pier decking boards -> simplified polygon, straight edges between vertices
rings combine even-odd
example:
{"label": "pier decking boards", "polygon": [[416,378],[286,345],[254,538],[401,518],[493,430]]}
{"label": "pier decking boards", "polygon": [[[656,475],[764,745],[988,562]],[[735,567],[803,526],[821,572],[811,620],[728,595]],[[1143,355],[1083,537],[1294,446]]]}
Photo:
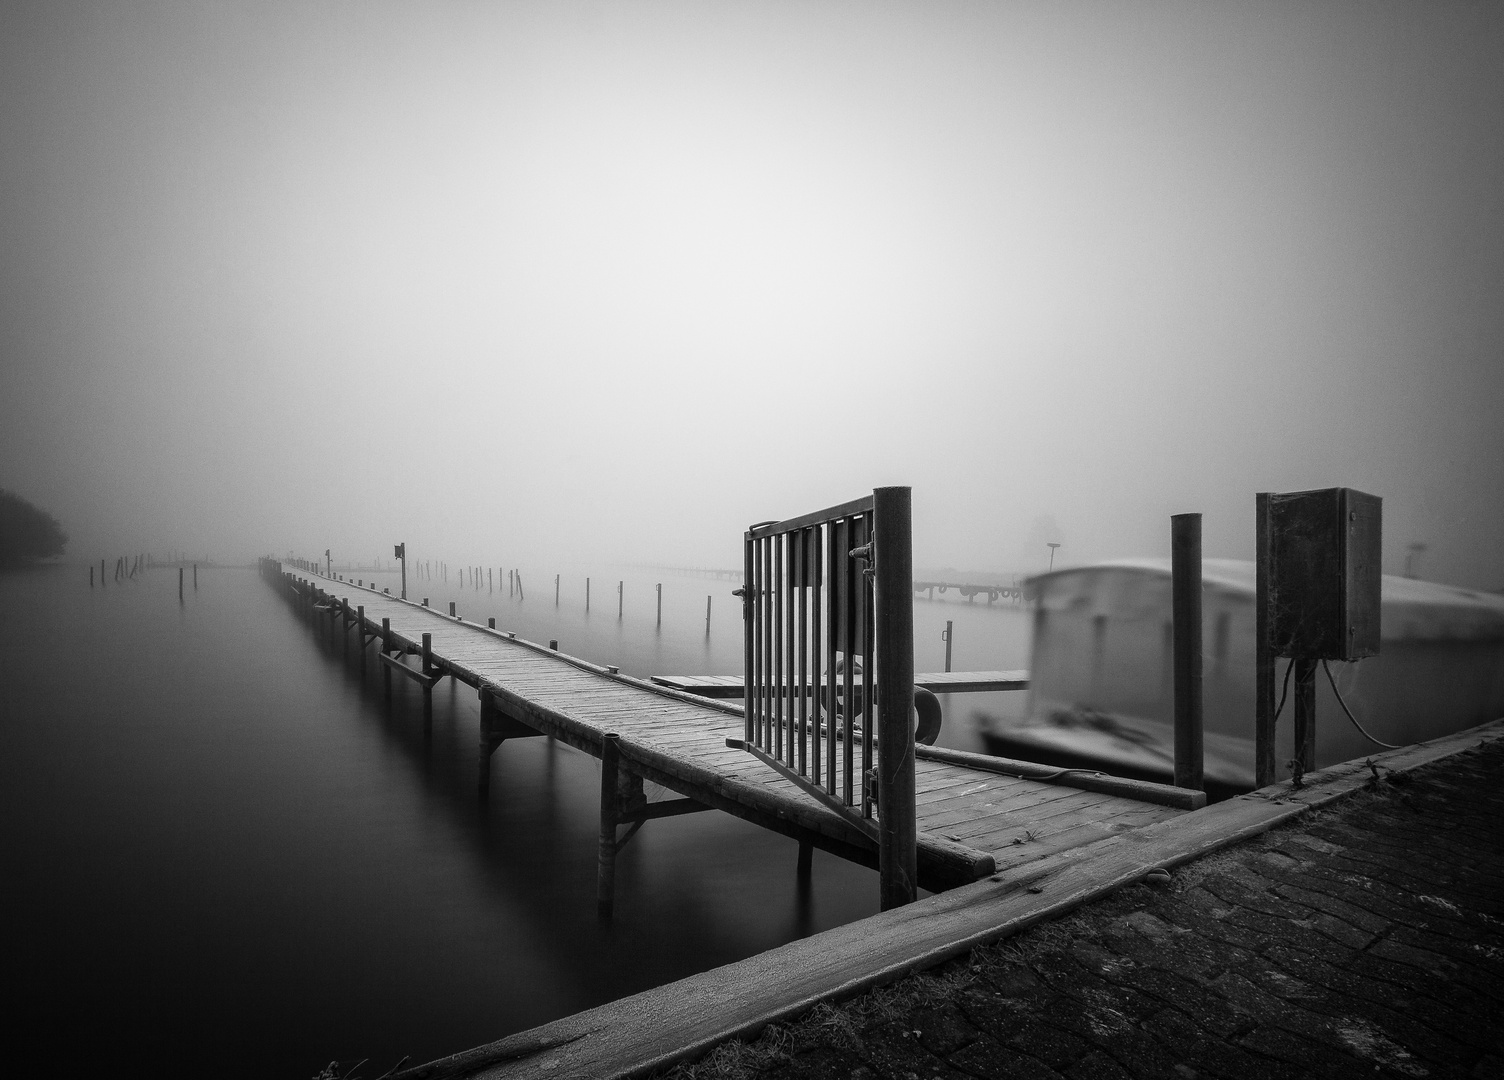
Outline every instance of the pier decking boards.
{"label": "pier decking boards", "polygon": [[[853,825],[746,752],[726,745],[745,734],[740,704],[713,700],[627,676],[487,627],[352,583],[279,572],[274,579],[339,622],[345,634],[355,629],[357,607],[364,607],[361,645],[380,641],[383,619],[390,620],[389,648],[401,654],[420,653],[423,634],[430,634],[432,682],[447,675],[478,689],[482,698],[481,754],[487,755],[507,738],[546,733],[600,758],[608,732],[618,735],[622,770],[697,802],[679,809],[717,808],[865,865],[876,865],[877,849]],[[919,884],[932,892],[952,888],[1045,856],[1182,814],[1191,805],[1174,789],[920,747],[916,773]],[[638,818],[662,816],[649,806]]]}

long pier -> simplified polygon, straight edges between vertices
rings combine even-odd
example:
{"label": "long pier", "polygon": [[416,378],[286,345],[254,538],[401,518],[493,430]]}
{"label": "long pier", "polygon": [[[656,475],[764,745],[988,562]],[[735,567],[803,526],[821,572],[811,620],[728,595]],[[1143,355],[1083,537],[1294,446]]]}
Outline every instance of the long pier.
{"label": "long pier", "polygon": [[[658,685],[477,623],[360,585],[303,571],[288,572],[268,558],[260,566],[268,582],[358,644],[361,664],[375,651],[389,689],[393,676],[412,679],[424,689],[426,723],[434,684],[447,677],[476,689],[482,707],[477,752],[479,788],[489,789],[491,756],[507,739],[550,735],[603,761],[598,894],[603,915],[611,911],[615,855],[646,820],[713,808],[798,840],[801,872],[815,847],[866,866],[877,866],[878,850],[870,838],[846,819],[736,745],[745,730],[742,707]],[[954,888],[1060,851],[1181,814],[1204,804],[1204,795],[1171,787],[921,746],[916,750],[917,860],[919,886],[934,892]],[[675,793],[678,799],[647,801],[644,780]]]}

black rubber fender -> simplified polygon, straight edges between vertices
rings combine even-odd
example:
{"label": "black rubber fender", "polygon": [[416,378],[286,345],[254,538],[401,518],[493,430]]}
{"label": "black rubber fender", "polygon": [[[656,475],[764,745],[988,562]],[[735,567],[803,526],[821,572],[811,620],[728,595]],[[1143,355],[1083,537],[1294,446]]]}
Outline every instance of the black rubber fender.
{"label": "black rubber fender", "polygon": [[916,744],[933,745],[941,730],[943,718],[940,702],[934,693],[922,687],[915,687],[914,700],[917,717],[915,736]]}

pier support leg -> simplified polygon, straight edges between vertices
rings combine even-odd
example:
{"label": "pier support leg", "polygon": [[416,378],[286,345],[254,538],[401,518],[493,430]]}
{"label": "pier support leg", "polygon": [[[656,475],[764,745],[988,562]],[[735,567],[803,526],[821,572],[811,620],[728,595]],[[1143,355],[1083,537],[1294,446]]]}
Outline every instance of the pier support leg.
{"label": "pier support leg", "polygon": [[504,737],[499,732],[501,716],[492,696],[483,690],[480,693],[480,729],[478,753],[478,793],[483,800],[488,796],[490,785],[491,761],[493,753],[504,742]]}
{"label": "pier support leg", "polygon": [[812,861],[813,845],[807,841],[801,840],[798,847],[797,878],[801,884],[808,882],[812,873]]}
{"label": "pier support leg", "polygon": [[[382,621],[381,640],[380,648],[383,654],[388,654],[391,650],[391,640],[390,617],[384,617]],[[384,697],[389,704],[392,696],[392,672],[390,667],[382,663]]]}
{"label": "pier support leg", "polygon": [[598,861],[598,918],[609,921],[613,912],[617,822],[619,817],[618,808],[619,734],[609,733],[604,736],[602,756],[600,823]]}
{"label": "pier support leg", "polygon": [[[425,740],[430,739],[432,732],[432,684],[426,681],[423,685],[423,727]],[[433,671],[432,658],[431,633],[423,633],[422,638],[422,672],[426,679],[431,679]]]}

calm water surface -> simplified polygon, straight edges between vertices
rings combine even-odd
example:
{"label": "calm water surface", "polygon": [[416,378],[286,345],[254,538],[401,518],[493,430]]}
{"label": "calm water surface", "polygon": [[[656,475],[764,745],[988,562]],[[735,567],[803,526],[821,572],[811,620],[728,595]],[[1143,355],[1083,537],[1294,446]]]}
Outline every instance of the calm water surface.
{"label": "calm water surface", "polygon": [[[715,812],[648,823],[619,858],[615,922],[600,926],[593,910],[599,772],[593,758],[543,738],[508,742],[495,755],[490,802],[475,798],[476,694],[446,681],[436,691],[432,742],[422,739],[421,694],[400,679],[392,706],[382,701],[376,663],[360,664],[249,570],[202,570],[180,605],[175,571],[155,570],[125,584],[89,589],[86,567],[55,567],[0,575],[0,619],[11,665],[0,685],[0,834],[6,885],[0,896],[11,1065],[44,1055],[62,1073],[112,1065],[162,1074],[309,1077],[328,1061],[370,1058],[376,1075],[403,1057],[425,1061],[875,912],[876,874],[816,852],[812,889],[802,895],[794,878],[796,843]],[[422,594],[499,625],[636,674],[740,671],[740,615],[727,582],[639,574],[623,591],[638,602],[617,618],[615,573],[583,612],[583,578],[574,606],[529,580],[527,600],[438,582]],[[915,603],[920,668],[940,668],[944,619],[958,620],[956,668],[1023,666],[1026,621],[1017,611],[920,600]],[[979,700],[956,697],[944,743],[973,747],[963,715]],[[651,586],[664,580],[664,624],[658,627]],[[704,595],[714,595],[710,640],[704,634]]]}

